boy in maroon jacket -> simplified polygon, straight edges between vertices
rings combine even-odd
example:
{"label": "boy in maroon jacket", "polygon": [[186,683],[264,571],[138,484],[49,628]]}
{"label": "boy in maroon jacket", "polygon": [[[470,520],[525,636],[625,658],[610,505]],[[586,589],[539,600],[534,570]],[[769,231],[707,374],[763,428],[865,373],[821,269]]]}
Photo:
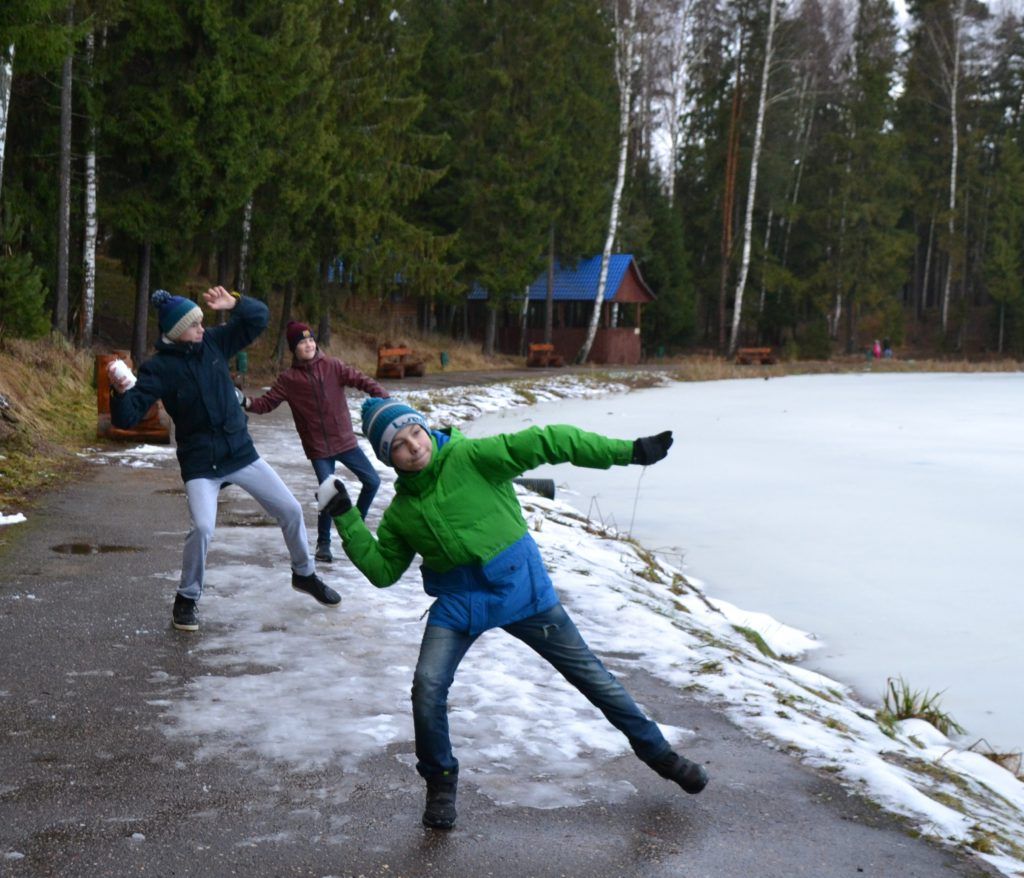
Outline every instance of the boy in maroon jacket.
{"label": "boy in maroon jacket", "polygon": [[[286,327],[286,337],[293,356],[292,366],[280,374],[269,391],[258,398],[245,397],[245,409],[258,415],[270,412],[283,402],[288,402],[305,454],[310,459],[319,485],[335,472],[335,462],[340,462],[358,478],[362,486],[356,505],[364,520],[381,482],[373,466],[361,449],[351,423],[345,388],[354,387],[378,398],[388,397],[388,392],[369,376],[333,357],[327,357],[319,350],[308,324],[292,321]],[[322,513],[318,515],[318,534],[315,560],[328,563],[333,560],[330,546],[332,523],[330,516]]]}

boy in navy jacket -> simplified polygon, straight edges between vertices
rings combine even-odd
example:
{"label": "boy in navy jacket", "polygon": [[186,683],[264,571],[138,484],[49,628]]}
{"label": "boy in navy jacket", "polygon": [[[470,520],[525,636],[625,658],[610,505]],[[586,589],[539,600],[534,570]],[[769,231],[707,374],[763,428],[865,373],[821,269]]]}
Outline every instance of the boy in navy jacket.
{"label": "boy in navy jacket", "polygon": [[161,337],[156,344],[156,354],[142,364],[134,387],[129,376],[119,380],[111,365],[108,369],[111,385],[111,422],[119,428],[129,428],[140,421],[158,398],[175,424],[176,452],[187,497],[191,524],[184,546],[182,572],[172,612],[173,627],[190,632],[198,629],[197,603],[203,591],[207,551],[215,526],[219,490],[230,482],[250,494],[280,525],[291,559],[293,589],[307,593],[326,606],[338,606],[341,597],[317,577],[314,560],[310,555],[302,507],[277,474],[256,452],[228,367],[231,357],[255,340],[268,324],[268,306],[255,299],[242,297],[216,285],[203,294],[210,310],[233,312],[228,322],[205,330],[202,309],[192,301],[158,289],[150,301],[158,312]]}

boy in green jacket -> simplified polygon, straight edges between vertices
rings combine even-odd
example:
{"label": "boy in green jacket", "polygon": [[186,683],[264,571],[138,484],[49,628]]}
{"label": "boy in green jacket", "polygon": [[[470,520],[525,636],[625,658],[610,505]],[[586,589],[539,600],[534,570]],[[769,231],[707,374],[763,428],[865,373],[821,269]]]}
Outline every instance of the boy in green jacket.
{"label": "boy in green jacket", "polygon": [[616,440],[560,424],[471,440],[454,428],[432,432],[421,414],[398,400],[370,398],[362,405],[362,429],[379,459],[396,470],[395,497],[384,513],[375,538],[351,503],[341,479],[327,478],[318,489],[319,507],[334,519],[347,555],[377,588],[393,585],[420,553],[425,592],[436,598],[429,611],[412,688],[417,767],[427,786],[424,826],[450,830],[454,824],[458,765],[450,744],[446,699],[459,663],[482,632],[498,626],[530,646],[593,703],[627,737],[636,755],[662,776],[679,784],[687,793],[699,793],[709,780],[704,768],[674,752],[656,724],[642,713],[629,694],[589,649],[559,601],[521,511],[511,480],[542,464],[569,463],[603,470],[613,465],[652,464],[664,458],[672,442],[671,431],[635,440]]}

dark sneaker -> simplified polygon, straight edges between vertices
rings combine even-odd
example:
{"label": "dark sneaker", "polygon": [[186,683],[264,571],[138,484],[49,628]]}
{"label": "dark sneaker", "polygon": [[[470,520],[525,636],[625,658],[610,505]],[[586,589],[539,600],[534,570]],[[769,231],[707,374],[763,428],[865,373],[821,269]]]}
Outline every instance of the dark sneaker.
{"label": "dark sneaker", "polygon": [[453,828],[457,815],[455,806],[458,778],[457,774],[439,776],[427,780],[426,803],[422,818],[423,825],[429,828],[444,830],[449,830]]}
{"label": "dark sneaker", "polygon": [[324,606],[337,607],[341,601],[339,594],[324,584],[314,572],[306,577],[293,572],[292,577],[292,589],[308,594]]}
{"label": "dark sneaker", "polygon": [[700,765],[685,758],[672,751],[659,759],[649,763],[650,767],[661,776],[675,782],[684,789],[687,793],[696,794],[702,791],[709,781],[709,776],[706,770]]}
{"label": "dark sneaker", "polygon": [[195,600],[177,594],[175,599],[172,611],[172,624],[175,629],[186,631],[198,631],[198,618]]}
{"label": "dark sneaker", "polygon": [[324,563],[329,563],[333,562],[333,555],[329,544],[318,543],[314,557],[317,562]]}

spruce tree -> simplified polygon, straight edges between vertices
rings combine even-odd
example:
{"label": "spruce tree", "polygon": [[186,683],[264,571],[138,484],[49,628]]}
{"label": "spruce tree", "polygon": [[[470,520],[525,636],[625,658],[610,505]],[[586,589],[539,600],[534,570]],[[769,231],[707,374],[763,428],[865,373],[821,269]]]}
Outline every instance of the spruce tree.
{"label": "spruce tree", "polygon": [[1011,136],[1007,135],[1002,140],[999,150],[998,170],[995,176],[994,199],[987,251],[984,266],[988,292],[996,305],[996,350],[1002,354],[1008,347],[1018,355],[1024,352],[1024,152]]}
{"label": "spruce tree", "polygon": [[474,0],[416,3],[416,28],[430,28],[420,80],[428,99],[422,125],[426,132],[447,138],[439,160],[447,173],[419,204],[420,211],[440,232],[457,235],[452,251],[465,286],[477,282],[488,291],[490,307],[501,310],[518,297],[545,265],[551,226],[555,225],[559,252],[569,263],[597,247],[614,170],[615,107],[611,35],[607,21],[590,4],[538,1],[484,3]]}

